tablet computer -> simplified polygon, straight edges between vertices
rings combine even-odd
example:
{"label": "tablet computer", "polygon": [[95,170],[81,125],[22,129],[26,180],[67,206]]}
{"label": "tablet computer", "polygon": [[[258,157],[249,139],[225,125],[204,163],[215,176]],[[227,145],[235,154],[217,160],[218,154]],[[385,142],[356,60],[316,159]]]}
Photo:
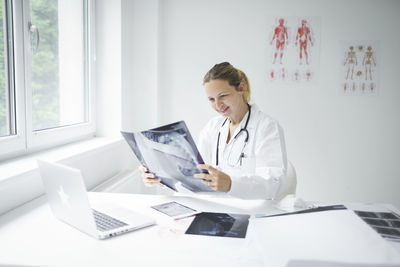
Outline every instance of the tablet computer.
{"label": "tablet computer", "polygon": [[170,202],[169,202],[153,206],[150,206],[154,209],[174,219],[179,219],[191,216],[200,213],[200,212],[174,201]]}

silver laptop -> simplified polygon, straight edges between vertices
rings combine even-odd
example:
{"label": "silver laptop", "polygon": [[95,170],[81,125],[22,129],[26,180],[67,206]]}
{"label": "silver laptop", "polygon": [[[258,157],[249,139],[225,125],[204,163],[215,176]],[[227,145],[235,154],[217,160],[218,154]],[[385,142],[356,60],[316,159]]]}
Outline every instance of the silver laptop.
{"label": "silver laptop", "polygon": [[145,227],[155,224],[154,220],[143,215],[118,206],[112,206],[102,207],[101,211],[92,209],[89,202],[87,193],[80,170],[63,165],[39,160],[37,161],[45,189],[48,201],[52,211],[55,217],[68,224],[89,235],[99,239],[103,239]]}

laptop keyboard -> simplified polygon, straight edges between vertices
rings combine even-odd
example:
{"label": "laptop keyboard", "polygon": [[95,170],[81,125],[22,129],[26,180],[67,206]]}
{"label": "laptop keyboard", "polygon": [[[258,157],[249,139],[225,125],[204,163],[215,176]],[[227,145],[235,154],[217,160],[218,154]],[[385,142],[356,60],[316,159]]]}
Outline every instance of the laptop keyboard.
{"label": "laptop keyboard", "polygon": [[107,231],[121,227],[126,226],[127,226],[127,224],[114,218],[110,216],[93,209],[93,212],[97,228],[100,231]]}

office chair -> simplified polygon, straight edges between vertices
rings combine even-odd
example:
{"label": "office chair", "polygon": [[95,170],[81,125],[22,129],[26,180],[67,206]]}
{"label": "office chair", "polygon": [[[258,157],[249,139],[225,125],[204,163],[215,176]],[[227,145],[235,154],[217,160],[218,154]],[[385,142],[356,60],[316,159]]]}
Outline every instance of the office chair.
{"label": "office chair", "polygon": [[283,189],[281,190],[276,198],[276,200],[280,200],[284,198],[286,196],[290,194],[296,194],[297,178],[295,169],[293,165],[289,160],[287,166],[287,171],[286,180],[283,186]]}

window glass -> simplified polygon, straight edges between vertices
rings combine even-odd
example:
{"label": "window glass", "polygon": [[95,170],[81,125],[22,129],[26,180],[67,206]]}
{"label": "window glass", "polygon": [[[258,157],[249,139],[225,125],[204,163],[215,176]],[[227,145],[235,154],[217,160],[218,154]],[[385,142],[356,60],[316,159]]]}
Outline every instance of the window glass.
{"label": "window glass", "polygon": [[7,38],[6,40],[7,32],[5,11],[5,7],[3,1],[0,1],[0,136],[5,136],[10,134],[10,115],[9,94],[7,74]]}
{"label": "window glass", "polygon": [[30,69],[32,96],[32,127],[34,131],[70,125],[87,121],[87,87],[85,83],[85,52],[86,46],[84,37],[86,28],[84,12],[84,0],[31,0],[31,23],[30,27],[31,41],[31,71]]}

